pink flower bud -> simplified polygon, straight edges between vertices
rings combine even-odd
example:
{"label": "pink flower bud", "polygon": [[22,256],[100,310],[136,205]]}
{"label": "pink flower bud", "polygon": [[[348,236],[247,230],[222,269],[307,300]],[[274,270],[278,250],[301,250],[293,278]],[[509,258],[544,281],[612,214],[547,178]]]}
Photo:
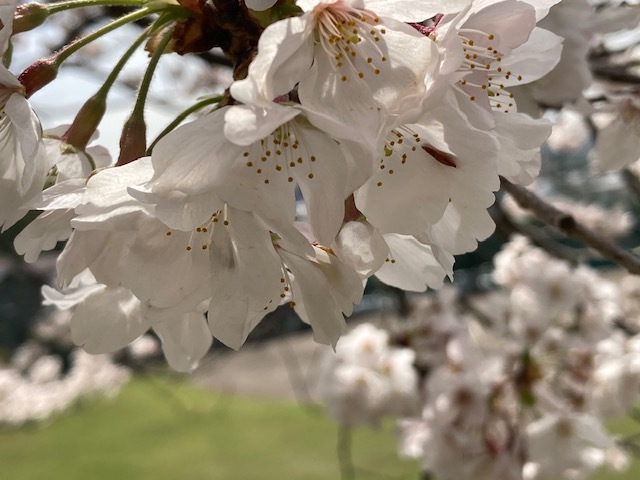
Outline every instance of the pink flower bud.
{"label": "pink flower bud", "polygon": [[59,66],[55,60],[56,56],[54,56],[38,60],[25,69],[17,79],[25,86],[26,96],[28,98],[55,79],[57,76]]}
{"label": "pink flower bud", "polygon": [[124,165],[144,156],[146,151],[146,124],[142,115],[138,115],[134,112],[124,125],[120,141],[120,153],[117,164],[119,166]]}
{"label": "pink flower bud", "polygon": [[99,93],[88,99],[79,111],[72,124],[62,137],[64,141],[82,151],[84,151],[92,136],[95,132],[104,115],[106,108],[106,95]]}

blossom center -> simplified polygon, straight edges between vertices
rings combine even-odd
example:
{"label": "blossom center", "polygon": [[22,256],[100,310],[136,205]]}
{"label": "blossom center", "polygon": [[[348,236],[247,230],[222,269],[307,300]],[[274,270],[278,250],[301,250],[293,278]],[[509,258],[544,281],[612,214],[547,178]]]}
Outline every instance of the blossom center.
{"label": "blossom center", "polygon": [[379,17],[371,12],[350,7],[342,2],[328,5],[321,5],[314,10],[317,40],[321,47],[332,60],[333,65],[340,76],[341,81],[356,80],[380,74],[380,65],[388,60],[381,46],[383,36],[387,33]]}
{"label": "blossom center", "polygon": [[[388,175],[393,175],[397,169],[405,165],[412,154],[415,155],[421,142],[420,136],[408,127],[404,126],[393,130],[388,134],[384,148],[384,156],[380,159],[378,167],[381,173],[386,173]],[[383,181],[378,175],[379,181],[375,184],[379,187],[383,186]]]}
{"label": "blossom center", "polygon": [[504,55],[499,49],[499,42],[495,34],[472,29],[460,29],[459,34],[463,47],[463,60],[459,70],[468,74],[458,82],[458,87],[469,97],[470,101],[476,101],[482,98],[487,99],[490,107],[496,110],[506,112],[515,107],[515,102],[511,93],[507,91],[504,82],[511,79],[522,80],[522,76],[502,67]]}
{"label": "blossom center", "polygon": [[297,172],[297,176],[304,175],[309,179],[314,179],[313,164],[317,159],[298,139],[300,135],[298,127],[294,121],[285,124],[276,129],[273,133],[248,147],[242,154],[245,167],[252,170],[261,178],[264,185],[270,185],[276,177],[285,177],[288,183],[294,182],[295,172]]}

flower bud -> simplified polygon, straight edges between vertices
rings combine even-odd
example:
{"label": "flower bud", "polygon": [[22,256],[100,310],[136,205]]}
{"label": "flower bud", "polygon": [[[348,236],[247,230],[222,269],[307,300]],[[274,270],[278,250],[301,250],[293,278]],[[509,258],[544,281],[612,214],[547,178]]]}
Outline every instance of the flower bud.
{"label": "flower bud", "polygon": [[26,96],[28,98],[55,79],[57,77],[59,65],[55,60],[56,56],[55,55],[50,57],[38,60],[26,68],[17,79],[25,86]]}
{"label": "flower bud", "polygon": [[143,116],[134,112],[125,123],[120,140],[120,154],[117,163],[118,166],[124,165],[146,155],[146,124]]}
{"label": "flower bud", "polygon": [[106,95],[99,92],[87,100],[77,114],[72,124],[62,137],[65,142],[75,147],[81,151],[85,150],[87,145],[102,119],[106,110]]}
{"label": "flower bud", "polygon": [[13,34],[15,34],[31,30],[41,25],[49,17],[49,11],[46,6],[38,3],[33,2],[31,3],[23,4],[17,6],[13,23]]}

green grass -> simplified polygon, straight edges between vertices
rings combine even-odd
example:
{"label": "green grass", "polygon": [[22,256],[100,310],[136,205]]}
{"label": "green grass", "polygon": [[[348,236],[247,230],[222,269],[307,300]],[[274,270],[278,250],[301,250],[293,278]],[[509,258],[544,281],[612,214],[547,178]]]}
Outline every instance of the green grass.
{"label": "green grass", "polygon": [[[295,480],[336,479],[340,476],[336,453],[337,427],[320,412],[302,408],[298,405],[219,395],[160,377],[135,378],[115,399],[89,401],[75,410],[42,425],[0,430],[0,479],[23,480],[206,480]],[[395,455],[396,439],[390,425],[378,431],[359,429],[354,434],[352,447],[357,480],[384,480],[417,479],[418,463],[399,460]],[[640,462],[634,460],[629,470],[623,474],[601,473],[591,480],[637,480],[640,476]],[[613,430],[625,435],[640,431],[640,424],[626,419],[612,423]]]}
{"label": "green grass", "polygon": [[[629,467],[626,471],[619,473],[613,473],[609,471],[603,471],[593,476],[591,480],[638,480],[640,477],[640,460],[637,456],[631,459]],[[622,437],[640,433],[640,423],[629,418],[622,418],[608,423],[610,430]]]}
{"label": "green grass", "polygon": [[[301,409],[297,405],[236,397],[222,396],[156,377],[133,380],[116,399],[93,401],[44,425],[11,430],[0,430],[0,478],[15,480],[87,480],[142,480],[291,479],[339,479],[339,469],[336,457],[336,426],[319,411]],[[417,464],[396,459],[395,438],[390,426],[378,432],[365,429],[356,430],[353,439],[353,455],[359,479],[417,479]]]}

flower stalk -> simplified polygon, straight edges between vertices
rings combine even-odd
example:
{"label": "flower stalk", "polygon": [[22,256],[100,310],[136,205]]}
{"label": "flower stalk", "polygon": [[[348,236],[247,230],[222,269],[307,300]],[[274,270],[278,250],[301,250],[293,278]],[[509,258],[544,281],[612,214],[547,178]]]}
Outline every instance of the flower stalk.
{"label": "flower stalk", "polygon": [[207,97],[192,105],[179,114],[155,139],[148,148],[146,154],[150,155],[155,145],[166,135],[172,131],[186,119],[190,115],[204,108],[209,105],[218,104],[223,100],[224,96],[220,95],[220,96]]}
{"label": "flower stalk", "polygon": [[152,55],[144,76],[141,82],[135,104],[132,113],[125,123],[120,140],[120,153],[117,164],[118,166],[124,165],[145,155],[146,151],[146,125],[144,117],[144,109],[152,79],[160,59],[165,52],[172,38],[173,32],[173,28],[167,28]]}
{"label": "flower stalk", "polygon": [[88,143],[98,127],[106,111],[106,100],[109,92],[118,76],[132,55],[149,35],[149,29],[146,29],[127,50],[110,73],[106,80],[97,93],[87,100],[76,116],[72,124],[63,136],[65,142],[83,151],[85,150]]}
{"label": "flower stalk", "polygon": [[58,71],[63,62],[80,49],[106,34],[111,32],[122,26],[140,19],[150,14],[154,13],[157,8],[149,7],[145,7],[123,16],[86,36],[79,39],[64,47],[63,49],[49,57],[38,60],[24,70],[18,79],[25,86],[27,99],[57,77]]}

